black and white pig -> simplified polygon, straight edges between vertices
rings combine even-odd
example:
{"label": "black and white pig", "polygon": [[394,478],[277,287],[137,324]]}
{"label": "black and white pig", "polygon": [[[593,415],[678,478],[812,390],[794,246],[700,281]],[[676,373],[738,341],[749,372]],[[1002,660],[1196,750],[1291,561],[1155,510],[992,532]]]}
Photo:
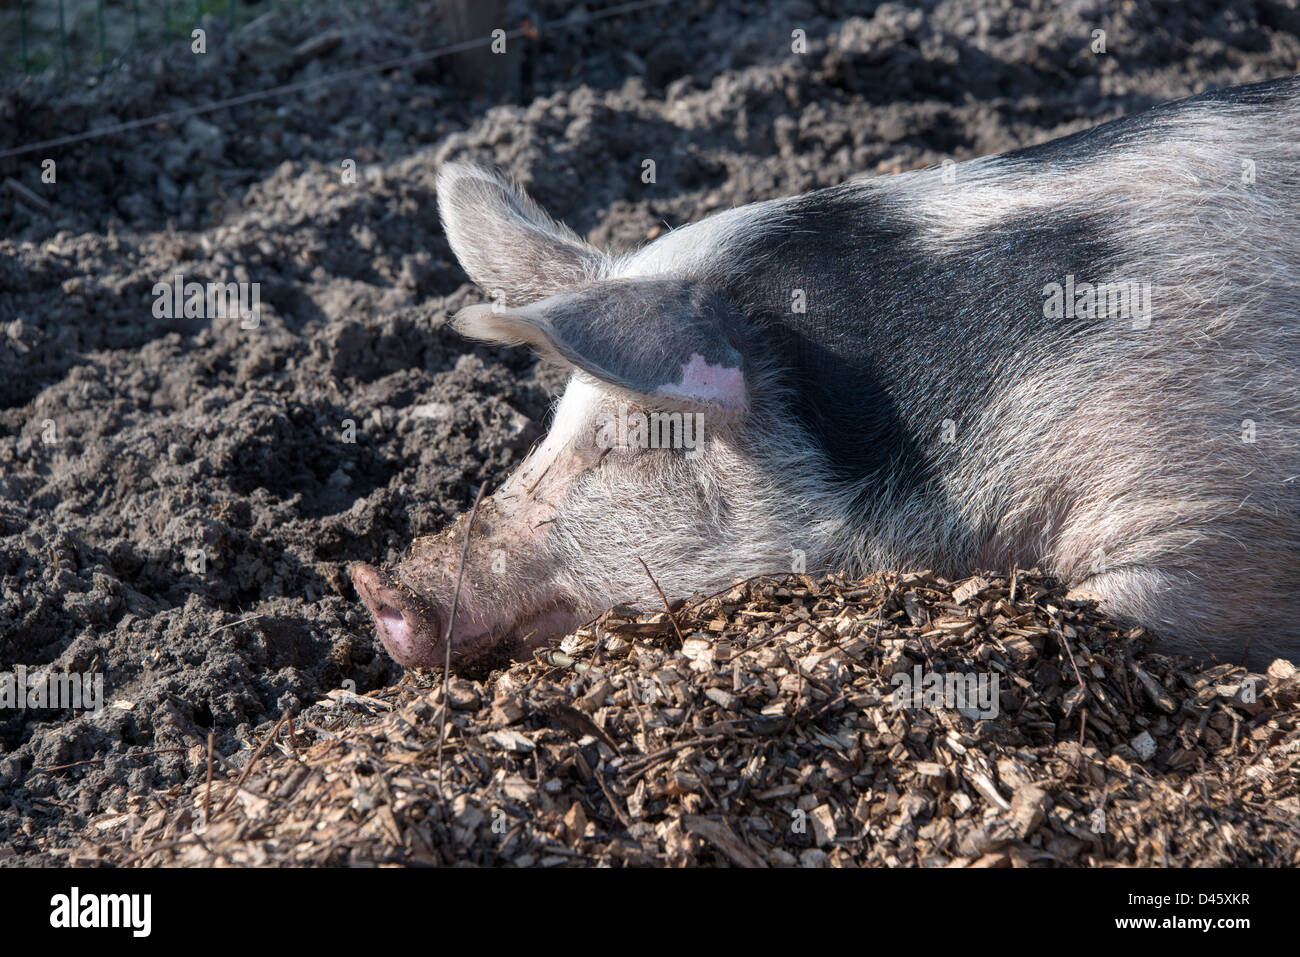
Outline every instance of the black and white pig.
{"label": "black and white pig", "polygon": [[[522,653],[617,601],[660,604],[639,557],[672,599],[762,572],[930,568],[953,577],[983,567],[1036,566],[1093,596],[1116,618],[1149,626],[1169,649],[1234,659],[1300,652],[1300,79],[1294,78],[1195,96],[1030,149],[748,205],[671,232],[628,256],[594,249],[496,174],[472,165],[448,164],[438,178],[439,208],[454,254],[493,301],[455,315],[454,326],[473,339],[528,345],[573,369],[548,435],[483,506],[475,523],[454,632],[453,661],[464,662],[493,649]],[[441,665],[465,517],[441,535],[420,539],[393,572],[357,565],[352,578],[392,656],[408,665]],[[653,417],[675,440],[661,443],[614,424]]]}

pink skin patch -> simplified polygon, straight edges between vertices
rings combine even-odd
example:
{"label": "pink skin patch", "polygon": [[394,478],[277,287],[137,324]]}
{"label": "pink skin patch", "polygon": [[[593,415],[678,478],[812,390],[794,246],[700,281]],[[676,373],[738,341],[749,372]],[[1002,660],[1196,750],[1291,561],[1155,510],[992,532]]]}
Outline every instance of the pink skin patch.
{"label": "pink skin patch", "polygon": [[739,368],[710,364],[701,354],[693,353],[689,362],[683,364],[681,378],[677,384],[662,385],[657,390],[658,394],[674,398],[682,398],[717,406],[729,411],[739,412],[745,410],[747,399],[743,374]]}
{"label": "pink skin patch", "polygon": [[[388,653],[402,665],[417,667],[442,667],[446,653],[445,637],[451,630],[447,622],[450,609],[447,596],[420,599],[405,595],[400,588],[392,587],[392,577],[362,562],[352,568],[351,575],[358,594],[371,613],[377,634]],[[524,655],[581,623],[587,617],[568,607],[555,603],[534,611],[501,608],[492,613],[480,608],[470,585],[463,584],[453,641],[453,660],[460,663],[472,660],[510,639],[510,651],[517,656]]]}
{"label": "pink skin patch", "polygon": [[393,587],[379,571],[365,564],[358,564],[350,570],[354,586],[374,618],[378,635],[385,647],[394,658],[404,664],[428,666],[435,663],[432,655],[438,635],[438,625],[434,624],[421,627],[419,621],[407,608],[407,600],[400,590]]}
{"label": "pink skin patch", "polygon": [[407,660],[417,656],[417,647],[414,633],[402,614],[396,608],[384,606],[374,615],[381,640],[392,652],[397,660]]}

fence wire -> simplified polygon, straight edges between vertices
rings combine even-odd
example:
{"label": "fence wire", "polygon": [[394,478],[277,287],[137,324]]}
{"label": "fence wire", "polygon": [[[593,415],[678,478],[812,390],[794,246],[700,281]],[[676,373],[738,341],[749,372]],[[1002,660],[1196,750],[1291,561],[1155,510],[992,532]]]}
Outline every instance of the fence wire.
{"label": "fence wire", "polygon": [[379,7],[403,10],[411,9],[413,0],[0,0],[0,69],[36,74],[53,68],[65,73],[91,70],[185,37],[211,19],[222,20],[228,29],[235,29],[272,10],[310,10],[330,7],[360,10]]}
{"label": "fence wire", "polygon": [[[19,146],[0,151],[0,159],[122,133],[163,122],[176,122],[193,116],[285,95],[313,87],[334,84],[396,69],[404,68],[431,61],[455,53],[464,52],[489,45],[496,39],[489,35],[450,44],[396,58],[338,71],[255,91],[237,96],[152,115],[143,118]],[[625,3],[569,18],[554,25],[552,29],[569,30],[610,18],[668,5],[679,0],[633,0]],[[510,39],[536,37],[535,27],[527,26],[503,32]]]}

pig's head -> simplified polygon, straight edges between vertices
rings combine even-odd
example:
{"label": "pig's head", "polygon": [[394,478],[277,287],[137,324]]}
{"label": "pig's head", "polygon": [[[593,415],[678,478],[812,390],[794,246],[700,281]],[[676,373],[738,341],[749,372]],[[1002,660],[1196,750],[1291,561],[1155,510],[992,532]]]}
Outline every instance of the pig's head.
{"label": "pig's head", "polygon": [[527,345],[573,370],[548,435],[480,508],[473,526],[453,627],[451,608],[467,523],[465,515],[442,533],[415,541],[407,558],[392,572],[358,564],[351,575],[389,653],[408,666],[441,666],[450,635],[453,662],[466,662],[490,652],[519,655],[568,630],[617,601],[655,606],[662,603],[641,564],[642,560],[671,599],[753,574],[791,570],[791,550],[814,548],[807,526],[816,452],[773,425],[775,397],[764,393],[763,366],[749,347],[745,315],[705,280],[627,268],[630,260],[612,260],[554,221],[517,189],[483,168],[451,164],[438,177],[439,208],[451,246],[466,270],[494,301],[460,311],[452,322],[466,336],[491,342]]}

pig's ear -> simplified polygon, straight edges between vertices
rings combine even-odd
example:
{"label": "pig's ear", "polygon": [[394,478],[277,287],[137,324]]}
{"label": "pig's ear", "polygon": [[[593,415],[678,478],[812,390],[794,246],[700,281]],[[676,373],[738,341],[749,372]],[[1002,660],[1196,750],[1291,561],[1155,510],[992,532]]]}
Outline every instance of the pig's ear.
{"label": "pig's ear", "polygon": [[730,414],[742,414],[748,407],[748,390],[742,356],[734,344],[742,329],[739,314],[725,298],[702,283],[668,279],[605,281],[521,307],[507,308],[492,304],[474,305],[457,313],[452,322],[459,332],[472,338],[508,344],[526,344],[545,354],[559,357],[605,385],[665,408],[710,408]]}
{"label": "pig's ear", "polygon": [[526,303],[591,280],[600,272],[604,256],[566,227],[554,221],[523,191],[488,169],[471,164],[447,163],[439,171],[436,188],[440,218],[452,249],[468,275],[494,299],[511,304]]}

